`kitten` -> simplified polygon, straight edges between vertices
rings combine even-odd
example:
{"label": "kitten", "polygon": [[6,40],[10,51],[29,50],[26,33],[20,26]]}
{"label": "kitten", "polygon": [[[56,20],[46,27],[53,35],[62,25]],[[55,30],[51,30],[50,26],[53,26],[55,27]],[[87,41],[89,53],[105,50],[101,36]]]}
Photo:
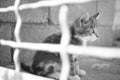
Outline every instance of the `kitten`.
{"label": "kitten", "polygon": [[[83,45],[88,41],[95,41],[98,37],[98,36],[95,30],[96,28],[96,20],[98,19],[99,13],[97,13],[94,15],[89,17],[89,14],[87,13],[82,16],[76,19],[75,21],[70,28],[71,33],[70,44],[79,45]],[[36,51],[36,53],[33,59],[33,62],[31,67],[29,67],[26,65],[22,63],[21,66],[23,69],[24,70],[28,71],[29,72],[37,75],[48,76],[50,74],[55,72],[56,71],[60,72],[61,66],[61,60],[60,55],[59,53],[55,53],[44,51]],[[47,37],[43,42],[44,43],[48,43],[59,44],[60,42],[61,37],[61,33],[55,33],[57,34],[53,34]],[[69,57],[71,65],[71,69],[70,74],[73,75],[77,73],[74,70],[74,64],[76,60],[77,62],[77,58],[73,55],[69,55]],[[59,69],[58,67],[59,64]]]}

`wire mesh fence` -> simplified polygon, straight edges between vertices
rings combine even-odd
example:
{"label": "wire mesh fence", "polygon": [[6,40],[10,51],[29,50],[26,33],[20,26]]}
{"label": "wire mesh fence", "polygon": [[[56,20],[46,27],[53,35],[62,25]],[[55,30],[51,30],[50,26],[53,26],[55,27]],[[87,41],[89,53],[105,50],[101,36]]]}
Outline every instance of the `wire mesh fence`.
{"label": "wire mesh fence", "polygon": [[[11,70],[6,68],[0,67],[0,79],[3,80],[25,80],[29,79],[44,80],[52,80],[52,79],[40,77],[25,73],[21,72],[19,57],[20,53],[20,48],[24,49],[37,50],[42,50],[47,51],[45,50],[52,52],[60,52],[60,53],[62,60],[62,69],[60,77],[60,80],[67,80],[68,78],[69,71],[70,67],[69,62],[67,55],[67,53],[74,54],[87,55],[100,57],[107,58],[120,58],[119,52],[120,54],[120,49],[118,48],[113,48],[97,47],[79,46],[69,45],[70,38],[69,27],[68,27],[66,19],[67,19],[67,11],[69,10],[67,6],[64,4],[81,3],[87,2],[92,0],[47,0],[39,1],[34,3],[24,4],[20,5],[20,0],[15,0],[14,6],[10,6],[6,8],[0,8],[0,12],[5,12],[14,11],[16,16],[16,25],[15,29],[14,34],[16,41],[10,41],[1,39],[0,42],[1,45],[6,45],[15,48],[14,55],[14,57],[15,71]],[[22,10],[32,8],[46,7],[55,6],[59,6],[57,5],[61,5],[61,6],[59,14],[59,21],[62,34],[61,43],[59,44],[36,43],[21,42],[20,36],[20,32],[22,21],[19,11]],[[106,52],[105,54],[100,54],[103,53]]]}

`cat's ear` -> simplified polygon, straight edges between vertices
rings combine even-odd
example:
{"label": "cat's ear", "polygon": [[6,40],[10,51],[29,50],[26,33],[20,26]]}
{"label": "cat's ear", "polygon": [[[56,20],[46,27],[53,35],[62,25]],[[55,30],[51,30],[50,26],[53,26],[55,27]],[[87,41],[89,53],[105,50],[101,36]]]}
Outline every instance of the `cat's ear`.
{"label": "cat's ear", "polygon": [[92,18],[98,19],[100,15],[99,11],[98,13],[97,13],[91,17],[94,17]]}
{"label": "cat's ear", "polygon": [[88,21],[89,19],[89,13],[86,13],[80,17],[80,20]]}

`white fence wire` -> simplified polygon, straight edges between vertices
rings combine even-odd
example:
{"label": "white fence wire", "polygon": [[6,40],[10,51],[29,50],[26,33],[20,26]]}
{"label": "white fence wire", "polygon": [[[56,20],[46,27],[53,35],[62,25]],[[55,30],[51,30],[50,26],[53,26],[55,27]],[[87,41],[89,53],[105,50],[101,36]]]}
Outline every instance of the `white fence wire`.
{"label": "white fence wire", "polygon": [[[33,50],[45,50],[53,52],[60,52],[62,59],[62,65],[63,63],[62,71],[60,76],[60,80],[67,80],[70,67],[69,65],[69,61],[67,55],[67,53],[75,54],[88,55],[100,57],[107,58],[120,58],[119,52],[120,54],[120,49],[118,48],[110,48],[92,47],[86,47],[70,45],[68,44],[70,39],[69,39],[70,37],[69,30],[66,23],[66,19],[68,7],[64,4],[81,3],[90,1],[92,0],[47,0],[39,1],[35,3],[31,3],[25,4],[20,5],[20,0],[15,0],[14,6],[10,6],[6,8],[0,8],[0,12],[3,12],[14,11],[16,16],[17,21],[15,29],[14,34],[16,41],[17,42],[4,40],[1,39],[0,42],[1,45],[6,45],[15,48],[14,57],[15,71],[1,67],[0,68],[0,80],[6,80],[7,77],[7,80],[29,80],[27,79],[36,80],[53,80],[51,79],[36,76],[29,74],[21,72],[20,71],[19,57],[20,51],[19,49],[21,48]],[[20,37],[19,35],[22,22],[21,17],[19,13],[20,9],[21,10],[32,8],[46,7],[55,6],[59,6],[57,5],[61,5],[59,16],[59,20],[61,27],[62,36],[61,40],[61,44],[58,45],[58,44],[37,43],[33,43],[21,42]]]}

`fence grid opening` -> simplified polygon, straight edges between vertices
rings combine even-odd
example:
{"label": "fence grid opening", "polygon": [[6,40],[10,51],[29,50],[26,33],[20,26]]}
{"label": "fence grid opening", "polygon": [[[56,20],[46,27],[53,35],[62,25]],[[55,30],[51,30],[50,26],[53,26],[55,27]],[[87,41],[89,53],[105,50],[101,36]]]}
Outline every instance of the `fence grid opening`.
{"label": "fence grid opening", "polygon": [[[6,80],[6,76],[7,78],[7,80],[26,80],[31,79],[36,80],[53,80],[48,78],[35,76],[30,74],[24,73],[20,71],[20,62],[19,60],[20,50],[19,50],[20,48],[34,50],[47,50],[53,52],[60,52],[60,54],[62,58],[62,71],[60,76],[60,80],[67,80],[68,78],[69,71],[70,67],[69,62],[67,55],[67,53],[74,54],[88,55],[100,57],[107,58],[120,58],[119,51],[120,53],[120,49],[116,48],[112,48],[98,47],[92,47],[84,46],[86,47],[80,46],[69,45],[70,37],[68,24],[67,26],[67,20],[66,22],[68,8],[65,4],[80,3],[88,2],[92,0],[48,0],[44,0],[33,3],[24,4],[20,5],[20,0],[15,0],[14,5],[6,8],[0,8],[0,12],[5,12],[14,11],[16,16],[16,25],[15,29],[14,34],[16,41],[12,41],[0,39],[0,44],[2,45],[6,45],[15,48],[14,55],[14,57],[15,71],[1,67],[0,68],[0,80]],[[38,44],[34,43],[21,42],[20,36],[20,32],[22,21],[19,11],[22,10],[32,8],[47,7],[56,6],[60,5],[61,5],[60,11],[59,14],[59,21],[62,34],[61,42],[58,46],[58,44],[36,43]],[[103,53],[106,52],[105,54],[100,54]],[[96,53],[97,51],[97,55]]]}

